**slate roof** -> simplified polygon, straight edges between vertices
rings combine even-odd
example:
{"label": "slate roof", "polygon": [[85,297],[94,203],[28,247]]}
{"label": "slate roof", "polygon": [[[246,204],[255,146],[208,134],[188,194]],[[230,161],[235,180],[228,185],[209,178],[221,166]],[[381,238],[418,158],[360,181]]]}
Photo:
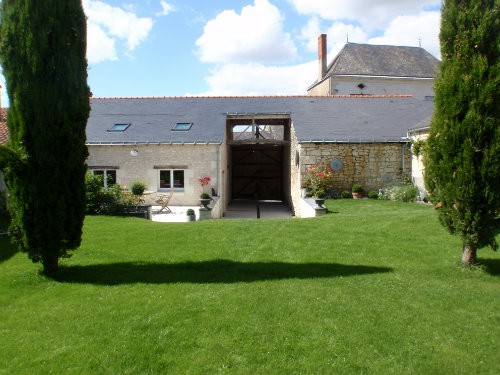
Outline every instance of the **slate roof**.
{"label": "slate roof", "polygon": [[[286,113],[290,115],[299,142],[343,142],[398,141],[407,134],[407,129],[429,118],[433,110],[433,103],[405,96],[278,96],[274,97],[177,97],[155,98],[91,98],[91,112],[87,127],[87,141],[88,145],[97,144],[174,143],[223,143],[227,114],[263,114]],[[192,122],[191,131],[171,131],[174,124],[182,122]],[[116,123],[131,123],[128,129],[122,132],[113,132],[107,131]]]}
{"label": "slate roof", "polygon": [[0,145],[2,145],[6,143],[9,138],[9,133],[7,125],[7,116],[8,108],[0,108]]}
{"label": "slate roof", "polygon": [[[416,47],[347,43],[328,66],[323,80],[331,76],[340,75],[406,77],[417,78],[435,78],[439,64],[439,60],[422,48]],[[311,87],[315,85],[319,81],[316,81]]]}

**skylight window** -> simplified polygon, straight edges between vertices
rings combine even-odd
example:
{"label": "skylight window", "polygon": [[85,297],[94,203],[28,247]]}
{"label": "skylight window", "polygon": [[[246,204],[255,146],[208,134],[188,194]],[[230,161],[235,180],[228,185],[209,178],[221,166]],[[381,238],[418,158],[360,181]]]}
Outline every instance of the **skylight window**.
{"label": "skylight window", "polygon": [[193,123],[176,123],[172,129],[174,131],[188,131],[192,127]]}
{"label": "skylight window", "polygon": [[126,130],[131,124],[129,123],[125,124],[121,123],[123,124],[115,124],[107,131],[114,132],[122,132]]}

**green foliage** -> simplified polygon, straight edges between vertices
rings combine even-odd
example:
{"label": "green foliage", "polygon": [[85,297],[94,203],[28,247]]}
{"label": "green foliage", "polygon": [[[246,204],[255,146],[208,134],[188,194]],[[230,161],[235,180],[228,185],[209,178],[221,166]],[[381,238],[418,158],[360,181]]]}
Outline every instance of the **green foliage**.
{"label": "green foliage", "polygon": [[189,209],[186,211],[186,215],[188,216],[192,216],[195,215],[195,211],[193,209]]}
{"label": "green foliage", "polygon": [[343,191],[342,191],[341,196],[343,199],[347,199],[351,196],[350,195],[349,191],[345,191],[347,190]]}
{"label": "green foliage", "polygon": [[132,182],[130,189],[133,195],[134,195],[137,197],[142,196],[144,192],[146,189],[146,185],[144,182],[140,181],[136,181]]}
{"label": "green foliage", "polygon": [[200,196],[200,199],[212,199],[210,195],[209,194],[204,192],[204,194],[203,192]]}
{"label": "green foliage", "polygon": [[407,202],[415,202],[419,193],[418,187],[411,185],[400,184],[391,188],[387,190],[385,194],[387,198],[394,201]]}
{"label": "green foliage", "polygon": [[432,200],[436,205],[441,223],[453,234],[457,235],[462,239],[464,247],[471,249],[475,255],[475,250],[491,244],[494,250],[498,246],[494,236],[500,232],[500,10],[500,0],[475,0],[471,1],[447,0],[443,3],[440,39],[442,60],[439,73],[435,81],[435,111],[433,117],[424,160],[426,185]]}
{"label": "green foliage", "polygon": [[90,172],[87,172],[86,177],[86,214],[112,214],[124,211],[129,209],[132,207],[133,203],[132,199],[123,193],[119,185],[112,185],[106,188],[103,185],[103,175],[94,175]]}
{"label": "green foliage", "polygon": [[413,140],[411,141],[412,147],[412,152],[414,156],[418,158],[418,157],[423,155],[425,147],[426,141],[423,139],[419,139],[417,140]]}
{"label": "green foliage", "polygon": [[313,197],[320,199],[322,199],[326,197],[326,192],[322,189],[316,189],[314,194]]}
{"label": "green foliage", "polygon": [[376,191],[370,191],[368,195],[369,198],[372,199],[378,199],[378,192]]}
{"label": "green foliage", "polygon": [[85,208],[85,161],[88,154],[85,142],[85,128],[90,110],[89,101],[90,92],[87,83],[86,38],[86,20],[80,0],[3,0],[1,4],[0,41],[0,58],[6,82],[10,105],[7,119],[11,144],[0,156],[0,161],[9,193],[9,206],[12,217],[11,233],[22,251],[27,252],[30,259],[43,264],[45,272],[56,271],[59,258],[80,245]]}
{"label": "green foliage", "polygon": [[363,189],[361,185],[357,184],[354,184],[352,188],[352,192],[357,193],[362,193],[363,191]]}

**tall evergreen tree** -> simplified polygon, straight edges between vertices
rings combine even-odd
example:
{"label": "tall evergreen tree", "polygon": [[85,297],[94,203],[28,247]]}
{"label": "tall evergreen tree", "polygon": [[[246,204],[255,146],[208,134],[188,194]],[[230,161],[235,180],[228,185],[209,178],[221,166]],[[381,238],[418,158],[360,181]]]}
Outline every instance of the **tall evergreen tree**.
{"label": "tall evergreen tree", "polygon": [[443,4],[440,37],[442,61],[435,83],[435,109],[424,159],[426,184],[438,211],[441,222],[453,234],[459,235],[463,241],[462,262],[466,264],[476,263],[476,250],[489,245],[495,250],[499,247],[494,237],[500,232],[500,8],[500,0],[445,0]]}
{"label": "tall evergreen tree", "polygon": [[12,219],[11,231],[21,250],[25,251],[34,262],[41,262],[46,273],[57,271],[59,258],[80,245],[85,208],[85,189],[84,182],[88,152],[85,143],[85,129],[89,113],[89,90],[87,82],[86,41],[86,19],[80,0],[3,0],[1,4],[0,44],[1,62],[6,80],[10,104],[7,121],[10,134],[10,144],[0,150],[0,166],[3,170],[8,191],[8,201]]}

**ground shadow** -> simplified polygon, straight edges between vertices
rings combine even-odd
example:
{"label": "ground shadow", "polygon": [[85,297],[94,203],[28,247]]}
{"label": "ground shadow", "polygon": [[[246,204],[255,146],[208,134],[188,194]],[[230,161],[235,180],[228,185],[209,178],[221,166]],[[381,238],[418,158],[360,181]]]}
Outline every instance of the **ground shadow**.
{"label": "ground shadow", "polygon": [[18,251],[18,249],[16,245],[12,244],[9,237],[1,237],[0,240],[0,263],[2,263],[8,260],[15,255]]}
{"label": "ground shadow", "polygon": [[138,283],[149,283],[153,284],[168,283],[225,283],[248,282],[285,279],[302,279],[359,275],[391,272],[392,268],[357,265],[347,265],[331,263],[308,263],[252,262],[248,263],[226,260],[212,260],[208,261],[175,263],[171,264],[163,263],[134,263],[130,262],[79,266],[61,266],[56,275],[52,276],[55,280],[62,282],[83,283],[102,285],[114,285]]}
{"label": "ground shadow", "polygon": [[484,270],[491,275],[495,276],[499,276],[500,274],[500,259],[478,259],[478,264],[483,267]]}

